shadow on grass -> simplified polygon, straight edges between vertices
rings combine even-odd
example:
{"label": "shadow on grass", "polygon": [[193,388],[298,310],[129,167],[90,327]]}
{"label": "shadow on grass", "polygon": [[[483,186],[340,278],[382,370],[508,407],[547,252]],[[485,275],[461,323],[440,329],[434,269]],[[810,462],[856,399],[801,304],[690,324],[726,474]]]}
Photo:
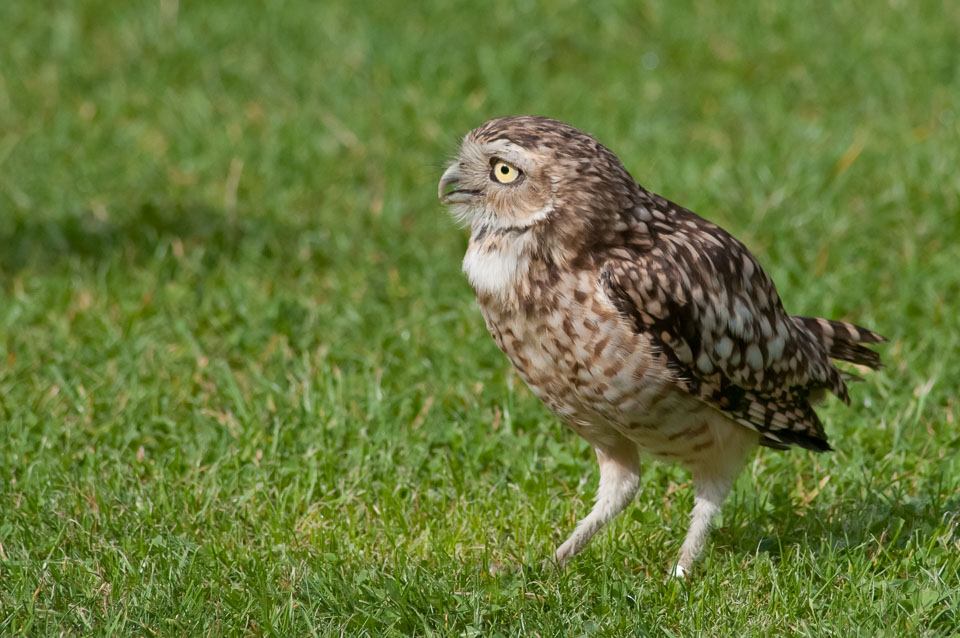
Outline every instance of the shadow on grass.
{"label": "shadow on grass", "polygon": [[734,551],[748,553],[765,553],[778,558],[782,550],[795,545],[814,546],[809,539],[815,538],[836,551],[878,543],[886,549],[905,547],[909,539],[918,533],[924,534],[934,532],[945,515],[960,512],[960,496],[947,499],[932,494],[930,499],[900,501],[887,498],[882,494],[872,494],[861,502],[846,501],[811,509],[799,509],[791,502],[775,502],[773,511],[745,522],[742,526],[727,526],[716,531],[718,540]]}
{"label": "shadow on grass", "polygon": [[[836,561],[830,555],[850,555],[852,563],[869,564],[868,569],[877,571],[881,578],[903,589],[906,596],[902,605],[919,605],[920,589],[933,587],[915,582],[906,582],[895,572],[889,572],[890,560],[874,560],[879,554],[917,551],[915,546],[927,544],[917,539],[928,539],[934,536],[947,518],[960,515],[960,496],[946,496],[941,489],[920,499],[899,499],[889,494],[872,492],[862,501],[845,500],[837,503],[821,503],[818,508],[800,509],[784,494],[773,497],[774,510],[736,525],[728,525],[715,531],[715,540],[720,551],[730,551],[741,555],[766,554],[776,561],[791,547],[799,546],[826,561]],[[939,628],[951,626],[959,619],[950,599],[944,598],[925,605],[928,626]],[[953,537],[960,537],[960,528],[954,528]],[[852,553],[860,553],[860,559],[853,558]]]}
{"label": "shadow on grass", "polygon": [[244,242],[261,251],[281,254],[290,249],[304,229],[291,227],[266,218],[232,218],[219,211],[206,207],[180,203],[162,203],[148,202],[140,206],[133,213],[109,218],[99,217],[89,211],[57,219],[15,218],[0,225],[0,271],[11,274],[30,266],[43,269],[69,258],[98,262],[121,253],[133,262],[140,262],[155,254],[161,245],[176,240],[203,243],[208,261],[234,257]]}

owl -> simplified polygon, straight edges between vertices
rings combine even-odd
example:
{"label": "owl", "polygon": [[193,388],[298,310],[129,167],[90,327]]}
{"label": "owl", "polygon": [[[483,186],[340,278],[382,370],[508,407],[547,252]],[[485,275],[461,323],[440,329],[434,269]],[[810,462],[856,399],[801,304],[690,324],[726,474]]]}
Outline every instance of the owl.
{"label": "owl", "polygon": [[886,341],[879,334],[844,322],[788,315],[772,282],[745,246],[719,227],[639,185],[615,155],[593,137],[560,121],[538,116],[514,116],[490,120],[466,135],[456,158],[439,180],[438,196],[472,232],[462,265],[490,333],[529,388],[564,424],[591,444],[600,466],[596,503],[552,557],[562,564],[583,549],[592,537],[631,502],[638,488],[641,456],[680,464],[693,474],[694,503],[690,525],[671,573],[686,578],[705,545],[711,523],[749,455],[759,445],[782,450],[795,446],[821,452],[831,449],[814,407],[829,391],[849,404],[847,382],[860,379],[835,367],[834,359],[878,369],[879,354],[863,345]]}

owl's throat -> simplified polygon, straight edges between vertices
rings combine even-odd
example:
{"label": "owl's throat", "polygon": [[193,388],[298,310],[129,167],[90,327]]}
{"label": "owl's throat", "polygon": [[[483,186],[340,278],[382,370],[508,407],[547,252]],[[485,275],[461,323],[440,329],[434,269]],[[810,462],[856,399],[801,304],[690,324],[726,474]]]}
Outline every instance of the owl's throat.
{"label": "owl's throat", "polygon": [[517,299],[529,271],[531,258],[537,247],[536,235],[529,228],[496,228],[480,227],[473,231],[468,249],[463,261],[463,270],[475,291],[479,297],[489,297],[506,304]]}

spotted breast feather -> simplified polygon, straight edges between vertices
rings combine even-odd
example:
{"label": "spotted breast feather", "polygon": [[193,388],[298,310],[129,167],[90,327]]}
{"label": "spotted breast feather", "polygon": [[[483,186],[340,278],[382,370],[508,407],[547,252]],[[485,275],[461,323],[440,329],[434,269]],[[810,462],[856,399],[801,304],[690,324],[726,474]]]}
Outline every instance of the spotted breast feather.
{"label": "spotted breast feather", "polygon": [[[831,357],[877,368],[880,364],[877,354],[859,344],[885,341],[876,333],[841,322],[790,316],[785,312],[774,285],[747,249],[725,231],[687,210],[651,194],[649,203],[630,212],[645,234],[643,242],[628,237],[601,269],[600,283],[613,305],[632,323],[636,331],[648,334],[655,345],[662,349],[685,390],[761,434],[761,444],[782,449],[794,444],[817,451],[830,450],[822,424],[812,407],[829,390],[849,404],[845,378],[857,378],[837,370]],[[623,259],[624,246],[630,246],[631,259]]]}

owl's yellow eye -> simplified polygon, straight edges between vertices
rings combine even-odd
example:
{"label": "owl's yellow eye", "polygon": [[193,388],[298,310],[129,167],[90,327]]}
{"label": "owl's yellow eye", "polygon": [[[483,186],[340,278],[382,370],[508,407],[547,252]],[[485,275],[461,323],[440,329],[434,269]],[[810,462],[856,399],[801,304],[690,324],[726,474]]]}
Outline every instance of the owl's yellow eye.
{"label": "owl's yellow eye", "polygon": [[502,184],[509,184],[517,180],[521,173],[517,168],[510,164],[498,160],[493,165],[491,173],[491,178]]}

